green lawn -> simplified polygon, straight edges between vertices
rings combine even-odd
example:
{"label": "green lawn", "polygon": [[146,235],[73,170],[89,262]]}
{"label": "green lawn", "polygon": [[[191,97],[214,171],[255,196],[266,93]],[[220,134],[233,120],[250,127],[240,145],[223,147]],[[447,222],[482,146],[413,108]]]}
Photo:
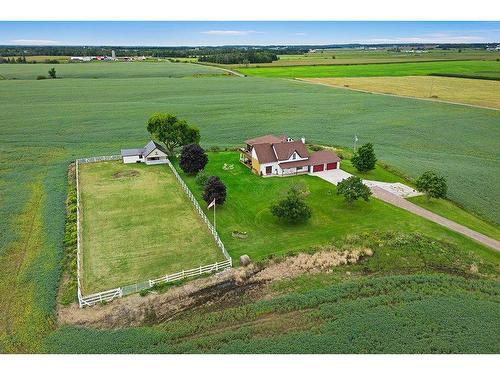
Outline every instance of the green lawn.
{"label": "green lawn", "polygon": [[347,172],[358,176],[363,179],[373,180],[378,181],[387,182],[391,183],[400,182],[411,186],[413,184],[406,179],[390,171],[378,164],[376,164],[375,169],[367,172],[360,172],[352,165],[351,160],[347,159],[343,159],[340,164],[341,169]]}
{"label": "green lawn", "polygon": [[237,68],[241,73],[254,76],[291,78],[296,77],[361,77],[384,76],[404,76],[427,75],[435,73],[444,74],[464,74],[479,77],[487,77],[500,78],[500,62],[496,61],[441,61],[437,62],[400,63],[382,64],[350,65],[335,66],[333,65],[301,66],[273,67],[257,68]]}
{"label": "green lawn", "polygon": [[[238,161],[238,154],[234,152],[209,153],[209,162],[206,168],[207,173],[219,176],[227,187],[227,202],[222,206],[217,208],[217,229],[230,254],[235,258],[246,253],[254,260],[298,250],[305,250],[316,245],[321,245],[349,234],[389,230],[424,233],[435,238],[444,239],[460,245],[464,251],[474,251],[496,259],[494,252],[468,239],[424,219],[376,199],[372,199],[368,202],[359,201],[350,206],[346,204],[341,196],[336,196],[336,187],[319,178],[307,175],[284,178],[263,178],[255,175]],[[306,199],[312,210],[312,217],[307,224],[287,225],[280,222],[270,214],[269,206],[279,198],[292,184],[303,184],[311,192]],[[201,188],[195,184],[194,177],[183,175],[186,182],[196,196],[201,200]],[[234,239],[231,232],[235,230],[248,232],[248,239]],[[224,163],[233,164],[235,169],[223,170]]]}
{"label": "green lawn", "polygon": [[130,284],[216,262],[224,259],[207,228],[201,220],[167,165],[149,166],[141,164],[126,164],[116,161],[80,165],[80,177],[82,212],[82,286],[84,294],[88,294]]}
{"label": "green lawn", "polygon": [[500,240],[500,228],[497,226],[487,222],[468,212],[448,200],[440,199],[432,199],[428,201],[425,196],[411,197],[408,200],[422,207],[474,230],[489,236],[497,240]]}

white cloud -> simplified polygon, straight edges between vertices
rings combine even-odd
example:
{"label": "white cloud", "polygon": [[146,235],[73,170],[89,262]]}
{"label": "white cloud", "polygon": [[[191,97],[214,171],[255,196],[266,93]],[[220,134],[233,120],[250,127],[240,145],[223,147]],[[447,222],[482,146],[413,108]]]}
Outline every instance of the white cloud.
{"label": "white cloud", "polygon": [[49,45],[60,44],[61,42],[53,40],[37,39],[14,39],[16,40],[12,40],[9,42],[21,45]]}
{"label": "white cloud", "polygon": [[252,30],[209,30],[207,31],[203,31],[200,33],[205,34],[211,35],[226,36],[242,36],[257,33],[259,32]]}
{"label": "white cloud", "polygon": [[384,38],[376,38],[363,40],[362,43],[384,44],[389,43],[477,43],[486,42],[484,38],[478,36],[466,35],[455,35],[443,33],[437,33],[433,34],[429,34],[413,37]]}

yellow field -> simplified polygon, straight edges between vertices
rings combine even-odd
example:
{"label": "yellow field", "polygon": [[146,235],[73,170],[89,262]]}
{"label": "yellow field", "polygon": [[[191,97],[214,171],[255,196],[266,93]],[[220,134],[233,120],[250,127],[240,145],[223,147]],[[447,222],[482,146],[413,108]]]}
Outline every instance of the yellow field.
{"label": "yellow field", "polygon": [[390,94],[413,97],[440,100],[482,106],[500,109],[500,81],[443,77],[421,76],[404,76],[400,77],[357,77],[335,78],[308,78],[300,79],[308,82],[319,83],[339,87],[344,87],[371,92]]}

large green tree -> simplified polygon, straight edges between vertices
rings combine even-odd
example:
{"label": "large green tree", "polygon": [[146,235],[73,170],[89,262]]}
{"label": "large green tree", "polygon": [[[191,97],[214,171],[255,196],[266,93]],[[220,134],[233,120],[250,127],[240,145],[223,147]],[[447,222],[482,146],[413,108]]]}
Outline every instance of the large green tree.
{"label": "large green tree", "polygon": [[445,198],[447,193],[447,186],[446,179],[432,171],[426,171],[417,179],[416,184],[416,189],[424,193],[425,193],[427,200],[430,200],[432,198]]}
{"label": "large green tree", "polygon": [[288,223],[298,223],[307,221],[311,216],[312,213],[310,207],[306,203],[304,199],[304,193],[299,188],[292,186],[288,191],[285,197],[270,207],[271,213],[279,219]]}
{"label": "large green tree", "polygon": [[362,145],[359,149],[354,155],[351,160],[354,167],[360,172],[366,172],[374,169],[377,160],[374,151],[373,144],[369,143],[365,143],[367,144]]}
{"label": "large green tree", "polygon": [[360,177],[352,176],[346,179],[345,179],[338,183],[337,188],[337,195],[343,195],[346,201],[351,204],[357,199],[361,198],[367,201],[372,193],[371,192],[368,186],[364,185]]}
{"label": "large green tree", "polygon": [[164,144],[169,155],[172,156],[177,148],[181,146],[193,143],[199,143],[200,139],[200,133],[198,128],[191,126],[184,120],[180,120],[174,115],[167,113],[154,113],[147,122],[147,129],[151,136]]}

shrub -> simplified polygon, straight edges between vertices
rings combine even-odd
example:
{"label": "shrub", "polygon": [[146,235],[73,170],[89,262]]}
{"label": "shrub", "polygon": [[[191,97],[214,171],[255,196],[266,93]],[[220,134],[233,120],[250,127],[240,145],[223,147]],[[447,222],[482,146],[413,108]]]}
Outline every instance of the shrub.
{"label": "shrub", "polygon": [[184,172],[190,174],[194,174],[198,172],[204,168],[208,162],[208,158],[205,152],[202,147],[195,143],[186,145],[182,149],[179,164]]}
{"label": "shrub", "polygon": [[426,171],[417,179],[416,184],[416,189],[426,194],[427,200],[430,200],[430,198],[445,198],[447,191],[447,184],[445,178],[436,174],[435,172],[431,171]]}
{"label": "shrub", "polygon": [[373,144],[368,143],[361,146],[358,151],[354,154],[351,160],[354,167],[360,172],[366,172],[375,169],[375,164],[377,160],[374,151]]}
{"label": "shrub", "polygon": [[39,75],[35,78],[38,80],[42,80],[47,78],[47,77],[43,75]]}
{"label": "shrub", "polygon": [[207,182],[209,177],[207,173],[203,170],[202,170],[198,172],[195,179],[196,184],[202,187],[204,187]]}
{"label": "shrub", "polygon": [[285,198],[272,205],[270,209],[272,214],[278,218],[288,223],[298,223],[307,221],[311,216],[311,209],[305,202],[302,191],[297,186],[292,186],[288,191]]}
{"label": "shrub", "polygon": [[368,186],[364,185],[360,177],[352,176],[346,179],[345,179],[338,183],[337,188],[337,195],[343,195],[346,201],[350,204],[356,200],[362,198],[366,201],[368,201],[370,195],[372,194]]}
{"label": "shrub", "polygon": [[319,145],[311,145],[310,148],[312,151],[320,151],[324,149],[324,147]]}
{"label": "shrub", "polygon": [[221,205],[225,202],[226,198],[226,187],[219,177],[215,176],[210,176],[205,185],[203,194],[203,198],[208,205],[215,199],[216,205]]}

